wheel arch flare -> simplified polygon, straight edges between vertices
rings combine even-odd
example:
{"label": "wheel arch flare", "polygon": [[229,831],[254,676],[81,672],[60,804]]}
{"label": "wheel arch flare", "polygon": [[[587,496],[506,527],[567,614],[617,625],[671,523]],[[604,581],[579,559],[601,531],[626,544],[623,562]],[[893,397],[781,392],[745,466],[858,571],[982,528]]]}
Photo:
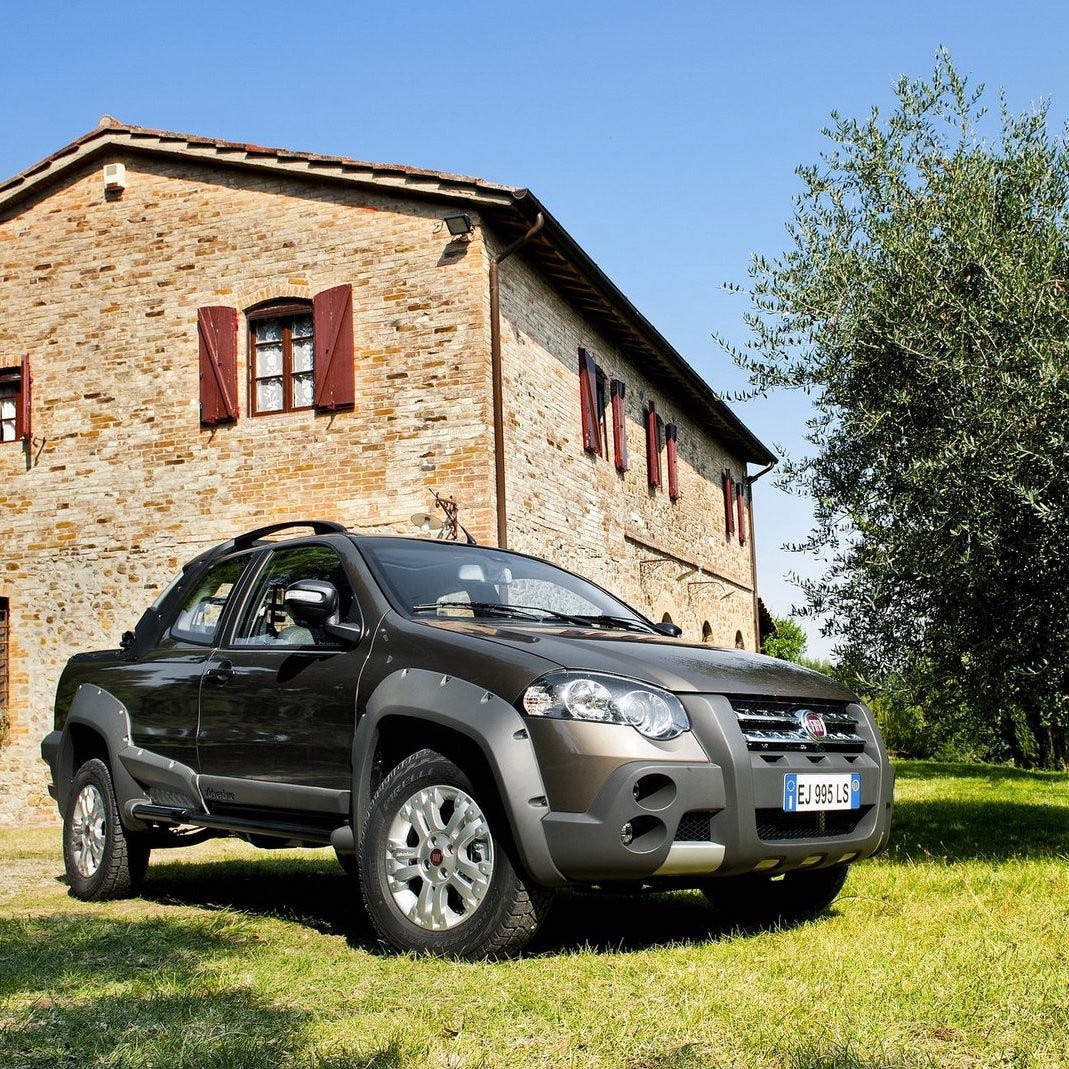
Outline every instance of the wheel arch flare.
{"label": "wheel arch flare", "polygon": [[522,864],[538,883],[549,888],[567,883],[553,862],[542,823],[550,805],[526,722],[512,705],[486,688],[447,674],[418,669],[402,669],[383,679],[369,698],[354,735],[353,758],[353,827],[359,839],[374,787],[375,759],[381,737],[395,720],[413,722],[412,750],[428,745],[428,738],[417,735],[420,725],[432,725],[432,734],[450,733],[476,747],[492,777]]}

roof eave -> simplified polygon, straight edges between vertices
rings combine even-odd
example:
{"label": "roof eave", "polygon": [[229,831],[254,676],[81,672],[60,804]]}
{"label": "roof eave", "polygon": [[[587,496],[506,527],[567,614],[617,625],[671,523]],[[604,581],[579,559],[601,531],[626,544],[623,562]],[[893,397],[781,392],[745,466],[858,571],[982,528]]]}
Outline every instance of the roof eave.
{"label": "roof eave", "polygon": [[436,200],[473,205],[499,225],[522,233],[541,212],[546,225],[525,251],[557,286],[586,313],[594,317],[629,356],[637,361],[647,358],[654,366],[643,369],[680,391],[691,407],[709,418],[712,428],[737,447],[744,461],[766,466],[778,459],[747,427],[621,291],[529,190],[490,183],[479,179],[391,164],[373,164],[342,157],[323,156],[125,125],[105,115],[99,126],[0,185],[0,218],[5,218],[24,200],[47,188],[70,170],[114,150],[185,160],[209,160],[218,165],[357,185]]}
{"label": "roof eave", "polygon": [[202,159],[218,165],[299,177],[307,177],[370,185],[380,189],[425,196],[474,201],[504,207],[512,202],[516,190],[466,177],[393,165],[372,164],[340,157],[329,157],[191,138],[181,135],[168,135],[131,128],[99,127],[4,182],[0,186],[0,215],[6,215],[22,201],[57,181],[73,167],[82,165],[113,150],[181,160]]}
{"label": "roof eave", "polygon": [[529,190],[516,190],[513,203],[527,225],[541,213],[544,219],[543,230],[531,247],[531,254],[550,275],[554,265],[546,260],[553,249],[562,262],[572,264],[593,292],[601,298],[603,318],[617,321],[625,350],[634,353],[637,348],[653,358],[659,375],[683,390],[692,403],[710,414],[718,430],[739,446],[745,462],[763,465],[775,464],[779,459],[736,415],[684,358],[646,318]]}

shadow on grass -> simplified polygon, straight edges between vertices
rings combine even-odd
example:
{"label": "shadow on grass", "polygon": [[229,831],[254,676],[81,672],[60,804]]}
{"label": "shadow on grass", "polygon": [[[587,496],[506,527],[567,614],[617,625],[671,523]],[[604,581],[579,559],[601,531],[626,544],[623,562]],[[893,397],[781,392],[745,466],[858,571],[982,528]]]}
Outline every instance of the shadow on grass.
{"label": "shadow on grass", "polygon": [[896,804],[888,856],[896,860],[936,857],[950,861],[999,860],[1069,856],[1069,823],[1065,808],[1000,802],[948,800],[944,801],[904,801]]}
{"label": "shadow on grass", "polygon": [[[355,880],[331,865],[310,861],[286,861],[265,856],[264,860],[153,864],[141,896],[162,905],[194,906],[209,910],[229,910],[292,921],[326,934],[344,937],[351,947],[375,953],[388,953],[379,945],[363,910]],[[671,945],[699,945],[723,938],[759,934],[774,925],[733,925],[712,909],[701,894],[683,892],[640,894],[563,890],[558,892],[545,922],[524,956],[566,954],[589,950],[597,953],[636,952]]]}
{"label": "shadow on grass", "polygon": [[[34,1067],[103,1065],[130,1066],[168,1065],[169,1069],[216,1068],[269,1069],[305,1054],[312,1013],[266,1002],[249,987],[234,985],[232,976],[251,941],[248,928],[212,918],[131,920],[81,916],[63,919],[54,917],[0,920],[0,959],[5,963],[0,979],[0,1065]],[[329,1069],[392,1069],[403,1064],[403,1051],[394,1043],[379,1050],[312,1060]]]}
{"label": "shadow on grass", "polygon": [[683,892],[634,894],[562,890],[557,894],[547,919],[526,952],[530,955],[555,955],[587,951],[597,953],[622,953],[639,952],[666,946],[693,946],[715,942],[726,937],[754,935],[771,929],[773,924],[740,926],[731,923],[714,911],[700,894]]}
{"label": "shadow on grass", "polygon": [[164,858],[159,862],[154,861],[141,894],[143,898],[164,905],[189,905],[212,910],[227,909],[296,922],[325,934],[343,937],[355,948],[374,949],[375,938],[364,913],[356,882],[331,861],[292,860],[268,853],[261,857],[242,861],[186,862]]}
{"label": "shadow on grass", "polygon": [[[898,860],[934,857],[951,861],[986,860],[995,861],[1023,858],[1069,857],[1069,813],[1063,804],[1051,804],[1052,795],[1062,795],[1069,782],[1064,773],[1029,771],[1010,767],[919,762],[896,763],[899,800],[896,804],[889,856]],[[912,784],[922,785],[940,796],[916,799],[902,798]]]}

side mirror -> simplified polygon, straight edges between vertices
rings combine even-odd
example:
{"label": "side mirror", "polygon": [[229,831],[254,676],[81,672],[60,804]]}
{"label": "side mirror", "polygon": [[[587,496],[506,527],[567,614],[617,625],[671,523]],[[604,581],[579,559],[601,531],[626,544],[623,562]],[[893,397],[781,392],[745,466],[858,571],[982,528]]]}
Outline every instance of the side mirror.
{"label": "side mirror", "polygon": [[284,606],[294,621],[306,627],[321,627],[337,617],[339,599],[337,590],[331,583],[319,580],[300,580],[287,588],[284,597]]}
{"label": "side mirror", "polygon": [[120,648],[124,650],[128,650],[132,648],[135,642],[135,632],[127,630],[123,632],[120,641]]}
{"label": "side mirror", "polygon": [[682,635],[683,631],[680,626],[670,622],[653,623],[654,630],[668,637],[678,637]]}

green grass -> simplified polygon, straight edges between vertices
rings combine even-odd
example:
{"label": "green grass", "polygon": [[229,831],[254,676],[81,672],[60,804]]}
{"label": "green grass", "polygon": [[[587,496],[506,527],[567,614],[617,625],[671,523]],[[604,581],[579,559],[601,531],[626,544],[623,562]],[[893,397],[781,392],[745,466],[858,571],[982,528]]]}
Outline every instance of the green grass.
{"label": "green grass", "polygon": [[231,840],[153,857],[145,898],[94,906],[70,899],[63,883],[56,830],[0,831],[0,1067],[73,1067],[269,1069],[298,1066],[356,1069],[526,1067],[876,1069],[922,1066],[1038,1069],[1069,1065],[1069,776],[997,768],[901,763],[894,840],[887,855],[857,866],[830,915],[792,928],[744,932],[721,931],[699,895],[687,892],[643,898],[563,895],[526,958],[510,962],[464,964],[381,954],[356,910],[353,888],[329,855],[319,852],[265,853]]}

